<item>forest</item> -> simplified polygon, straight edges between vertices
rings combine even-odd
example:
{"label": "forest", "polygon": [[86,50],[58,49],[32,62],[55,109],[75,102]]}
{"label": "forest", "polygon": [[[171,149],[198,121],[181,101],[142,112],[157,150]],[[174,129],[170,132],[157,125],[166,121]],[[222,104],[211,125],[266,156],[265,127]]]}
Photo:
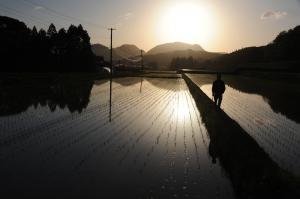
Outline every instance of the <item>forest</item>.
{"label": "forest", "polygon": [[1,66],[0,72],[89,72],[96,71],[96,58],[91,49],[90,38],[87,31],[80,25],[76,26],[72,24],[66,31],[64,28],[57,30],[54,24],[51,24],[47,30],[42,29],[38,30],[35,26],[31,29],[26,26],[23,22],[8,17],[0,16],[0,40],[1,44],[0,48]]}

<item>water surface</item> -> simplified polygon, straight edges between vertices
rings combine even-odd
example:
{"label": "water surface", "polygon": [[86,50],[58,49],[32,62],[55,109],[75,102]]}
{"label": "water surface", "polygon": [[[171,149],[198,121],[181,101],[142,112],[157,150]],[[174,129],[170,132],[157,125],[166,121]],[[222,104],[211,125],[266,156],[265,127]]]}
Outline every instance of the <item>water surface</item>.
{"label": "water surface", "polygon": [[[225,93],[223,97],[222,109],[255,139],[258,144],[263,148],[278,165],[296,175],[300,176],[300,130],[299,115],[296,114],[298,101],[300,97],[300,90],[296,85],[279,82],[275,82],[253,78],[233,76],[222,76],[227,85]],[[215,75],[189,75],[199,86],[208,97],[212,98],[212,83],[216,77]]]}
{"label": "water surface", "polygon": [[208,150],[210,142],[209,136],[195,103],[183,79],[156,79],[120,78],[113,81],[112,106],[109,105],[109,81],[102,81],[63,79],[37,81],[7,81],[1,89],[0,146],[0,184],[6,194],[27,196],[99,198],[103,197],[142,198],[158,197],[163,198],[235,198],[230,181],[218,161],[214,164]]}

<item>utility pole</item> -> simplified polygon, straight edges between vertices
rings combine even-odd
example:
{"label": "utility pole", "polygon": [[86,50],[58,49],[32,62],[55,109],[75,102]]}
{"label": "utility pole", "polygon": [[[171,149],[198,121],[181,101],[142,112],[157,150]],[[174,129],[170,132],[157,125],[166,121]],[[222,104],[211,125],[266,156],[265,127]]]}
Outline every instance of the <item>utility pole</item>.
{"label": "utility pole", "polygon": [[111,28],[109,29],[111,36],[111,42],[110,57],[110,104],[109,119],[110,123],[111,121],[111,115],[112,99],[112,86],[113,70],[113,62],[112,58],[113,48],[113,31],[116,29]]}
{"label": "utility pole", "polygon": [[[140,50],[141,54],[141,73],[144,73],[143,72],[144,68],[143,57],[143,50]],[[143,78],[143,74],[142,74],[141,75],[141,80],[140,89],[140,93],[142,93]]]}
{"label": "utility pole", "polygon": [[110,28],[109,30],[111,35],[111,41],[110,56],[110,67],[111,73],[110,74],[112,79],[113,64],[112,58],[113,54],[112,56],[113,52],[113,31],[117,29]]}
{"label": "utility pole", "polygon": [[141,71],[142,73],[144,69],[143,56],[143,50],[141,50]]}

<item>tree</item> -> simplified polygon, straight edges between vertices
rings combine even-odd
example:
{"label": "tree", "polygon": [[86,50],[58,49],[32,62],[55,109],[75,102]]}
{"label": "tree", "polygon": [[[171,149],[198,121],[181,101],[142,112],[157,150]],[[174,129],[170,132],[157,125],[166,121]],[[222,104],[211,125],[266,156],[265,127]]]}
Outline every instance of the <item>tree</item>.
{"label": "tree", "polygon": [[77,27],[73,25],[70,26],[67,31],[63,28],[57,31],[54,24],[50,24],[47,32],[43,29],[38,30],[35,26],[31,29],[30,29],[23,23],[17,20],[6,17],[0,17],[0,54],[4,63],[8,63],[2,71],[13,72],[19,72],[23,71],[34,72],[66,72],[73,71],[71,72],[82,71],[95,71],[96,67],[96,59],[91,49],[90,38],[86,30],[80,25]]}
{"label": "tree", "polygon": [[47,34],[48,37],[53,38],[57,33],[57,31],[55,25],[51,23],[48,29]]}
{"label": "tree", "polygon": [[33,37],[37,37],[38,35],[37,29],[36,26],[33,26],[33,28],[31,32]]}
{"label": "tree", "polygon": [[40,29],[39,33],[38,34],[40,38],[40,39],[44,39],[45,38],[47,33],[46,32],[44,29]]}

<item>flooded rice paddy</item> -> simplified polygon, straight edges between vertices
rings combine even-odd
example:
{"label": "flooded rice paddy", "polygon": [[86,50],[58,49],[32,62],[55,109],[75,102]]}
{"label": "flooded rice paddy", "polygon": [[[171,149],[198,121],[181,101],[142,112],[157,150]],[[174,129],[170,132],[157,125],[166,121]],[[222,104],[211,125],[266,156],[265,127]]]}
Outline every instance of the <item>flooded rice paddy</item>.
{"label": "flooded rice paddy", "polygon": [[[207,130],[201,120],[201,116],[183,79],[161,79],[122,78],[114,80],[112,87],[112,105],[109,104],[109,81],[70,81],[51,80],[42,83],[34,82],[6,82],[7,86],[1,86],[0,145],[0,183],[3,194],[22,196],[35,196],[52,198],[56,197],[89,198],[228,198],[234,198],[234,192],[230,181],[217,160],[216,164],[209,155],[208,148],[210,141]],[[295,130],[300,129],[297,123],[290,129],[290,136],[282,141],[291,140],[295,153],[291,158],[299,154],[296,142],[299,137],[292,137]],[[257,127],[249,125],[249,129],[254,128],[264,128],[267,123],[269,128],[274,128],[269,124],[273,121],[264,121],[259,113],[254,122],[258,123]],[[262,143],[269,143],[261,138],[251,131],[250,133]],[[224,109],[231,106],[225,95]],[[266,105],[261,105],[268,110],[266,117],[273,114]],[[240,111],[241,116],[248,120],[247,114]],[[280,135],[275,129],[274,135],[278,140]],[[289,125],[286,118],[282,124]],[[229,111],[230,116],[235,114]]]}
{"label": "flooded rice paddy", "polygon": [[[227,83],[221,108],[247,132],[269,155],[280,167],[298,176],[300,175],[300,123],[298,109],[297,109],[300,98],[300,91],[297,85],[291,84],[283,84],[279,82],[265,81],[257,79],[243,77],[229,76],[224,75],[222,79]],[[216,77],[215,75],[208,75],[194,74],[189,76],[192,80],[198,84],[201,89],[208,97],[212,99],[212,83]]]}

